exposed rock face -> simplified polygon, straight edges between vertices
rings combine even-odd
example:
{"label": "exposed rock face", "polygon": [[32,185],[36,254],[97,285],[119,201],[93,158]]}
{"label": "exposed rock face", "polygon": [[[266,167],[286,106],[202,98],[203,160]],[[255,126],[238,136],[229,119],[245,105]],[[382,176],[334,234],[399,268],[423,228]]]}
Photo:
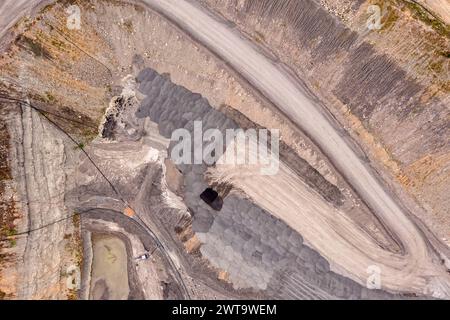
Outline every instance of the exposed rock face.
{"label": "exposed rock face", "polygon": [[14,296],[20,299],[65,299],[70,297],[71,293],[64,283],[66,269],[72,265],[79,267],[77,257],[79,248],[76,239],[80,227],[73,224],[72,213],[65,206],[65,193],[70,187],[70,183],[65,176],[71,172],[70,158],[73,151],[66,149],[68,143],[56,128],[37,112],[26,105],[17,105],[9,113],[7,122],[11,137],[11,152],[16,156],[11,158],[11,168],[17,194],[17,205],[23,217],[17,224],[16,231],[19,235],[16,239],[15,257],[21,257],[22,263],[17,263],[15,267],[17,271]]}
{"label": "exposed rock face", "polygon": [[[229,194],[224,189],[219,192],[225,196],[223,207],[217,212],[203,201],[200,196],[205,189],[209,187],[205,180],[206,164],[188,165],[183,164],[178,166],[184,176],[183,199],[193,215],[192,229],[202,244],[199,251],[217,268],[226,271],[229,280],[235,289],[268,290],[268,294],[281,298],[364,298],[383,297],[381,293],[365,289],[356,283],[330,271],[328,262],[315,251],[302,244],[303,238],[283,222],[275,218],[248,200],[239,195]],[[203,129],[216,128],[225,133],[225,129],[234,129],[239,126],[231,119],[210,107],[206,100],[182,87],[174,85],[166,76],[162,76],[149,69],[144,69],[137,77],[140,92],[145,96],[136,113],[137,118],[148,118],[157,123],[160,133],[169,139],[174,129],[185,128],[194,136],[194,120],[202,120]],[[301,280],[300,285],[294,278],[290,278],[293,271]],[[124,123],[123,127],[129,130],[131,123]],[[284,278],[284,284],[279,282],[280,277]],[[308,175],[302,175],[302,179],[308,179]],[[171,154],[173,143],[167,153]],[[301,274],[309,274],[304,279]]]}
{"label": "exposed rock face", "polygon": [[[133,241],[126,249],[137,255],[141,249],[160,248],[134,219],[132,223],[122,214],[127,204],[131,204],[143,221],[156,230],[170,251],[155,253],[155,265],[162,270],[153,274],[128,275],[135,285],[131,297],[146,298],[138,282],[152,276],[154,296],[169,298],[185,297],[179,276],[195,298],[375,298],[392,296],[385,292],[370,290],[332,270],[332,264],[304,242],[302,235],[240,193],[231,192],[233,185],[214,181],[207,173],[206,164],[171,167],[164,161],[174,146],[167,141],[174,129],[185,128],[192,133],[194,120],[202,120],[204,128],[280,128],[282,133],[281,159],[324,204],[343,211],[382,248],[394,253],[400,250],[339,175],[307,138],[289,125],[289,121],[271,110],[260,96],[251,92],[221,63],[195,44],[161,17],[138,6],[93,0],[82,3],[82,31],[68,31],[65,27],[65,1],[46,7],[37,20],[19,22],[15,30],[16,39],[0,60],[2,93],[29,100],[46,115],[8,101],[9,115],[7,128],[11,136],[10,160],[13,180],[17,185],[16,204],[23,218],[18,222],[17,231],[40,229],[17,239],[16,258],[27,262],[19,268],[19,278],[11,290],[18,298],[55,298],[74,297],[65,285],[67,267],[80,262],[75,244],[79,225],[69,217],[76,211],[88,216],[83,221],[85,235],[105,228]],[[399,32],[392,26],[375,35],[360,28],[367,2],[353,2],[340,20],[313,1],[224,1],[204,0],[215,10],[231,20],[291,66],[344,125],[350,128],[370,154],[375,166],[382,163],[394,174],[437,220],[424,216],[444,236],[448,231],[446,186],[448,182],[449,153],[445,138],[448,134],[448,82],[439,68],[447,65],[440,50],[423,59],[410,57],[409,40],[381,53],[385,32],[400,40]],[[217,190],[223,200],[223,207],[215,210],[202,201],[199,195],[208,187]],[[421,26],[402,17],[394,26],[411,26],[424,32]],[[46,119],[53,121],[75,138],[76,144]],[[131,84],[136,76],[137,88],[119,81],[129,74]],[[433,40],[441,47],[449,42],[437,35]],[[87,146],[96,135],[100,119],[103,123],[99,138]],[[420,74],[432,63],[434,76]],[[87,253],[84,271],[89,273],[91,256]],[[333,1],[324,1],[332,8],[341,6]],[[113,183],[115,190],[105,180],[102,173]],[[90,243],[85,236],[85,253]],[[431,50],[424,44],[419,50]]]}
{"label": "exposed rock face", "polygon": [[[416,212],[423,220],[443,238],[449,238],[450,223],[446,191],[449,179],[448,170],[450,165],[448,137],[450,128],[448,120],[449,88],[448,70],[449,27],[443,23],[433,19],[421,21],[419,17],[427,15],[420,6],[398,1],[377,1],[383,11],[381,30],[368,31],[366,24],[368,17],[367,8],[371,1],[299,1],[295,0],[281,1],[262,0],[226,1],[206,0],[203,3],[235,24],[287,64],[321,99],[327,107],[362,145],[376,166],[382,165],[421,205],[425,212]],[[432,28],[425,23],[432,23]]]}
{"label": "exposed rock face", "polygon": [[17,242],[12,236],[17,233],[16,221],[20,216],[16,201],[17,197],[15,190],[15,183],[12,176],[10,165],[11,139],[9,130],[7,124],[7,120],[11,112],[11,108],[5,108],[0,111],[0,118],[2,122],[0,126],[0,188],[0,266],[0,299],[6,299],[12,297],[15,291],[15,282],[17,275],[14,262],[15,258],[15,249]]}

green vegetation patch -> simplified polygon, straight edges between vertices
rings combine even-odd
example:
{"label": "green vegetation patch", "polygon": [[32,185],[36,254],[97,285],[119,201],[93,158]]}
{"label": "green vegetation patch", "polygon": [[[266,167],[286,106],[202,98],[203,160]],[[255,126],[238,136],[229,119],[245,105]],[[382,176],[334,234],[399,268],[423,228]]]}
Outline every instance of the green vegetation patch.
{"label": "green vegetation patch", "polygon": [[449,58],[450,60],[450,51],[444,51],[440,52],[440,54],[441,55],[446,58]]}
{"label": "green vegetation patch", "polygon": [[132,20],[130,19],[128,19],[123,22],[123,26],[128,33],[133,33],[134,29]]}
{"label": "green vegetation patch", "polygon": [[262,43],[265,42],[265,38],[263,34],[261,32],[255,31],[254,38],[253,36],[254,40],[258,43]]}
{"label": "green vegetation patch", "polygon": [[[5,198],[5,189],[7,185],[7,181],[11,180],[12,178],[8,160],[10,145],[9,140],[11,139],[5,123],[2,123],[0,127],[0,240],[0,248],[7,246],[12,247],[16,245],[16,241],[14,238],[17,232],[14,222],[18,215],[13,198]],[[0,259],[0,265],[1,263],[3,259]]]}
{"label": "green vegetation patch", "polygon": [[46,91],[45,94],[45,96],[46,102],[51,103],[55,102],[56,100],[55,96],[50,92]]}
{"label": "green vegetation patch", "polygon": [[15,226],[10,224],[10,225],[3,226],[0,231],[0,236],[2,239],[2,240],[6,238],[7,241],[3,241],[3,245],[4,247],[5,243],[9,243],[9,247],[14,247],[16,244],[16,239],[13,237],[18,234],[17,233]]}
{"label": "green vegetation patch", "polygon": [[389,30],[395,23],[398,20],[399,16],[397,10],[394,6],[388,5],[386,10],[386,14],[384,18],[383,18],[381,22],[382,24],[382,30]]}
{"label": "green vegetation patch", "polygon": [[427,11],[420,5],[416,3],[408,1],[402,1],[411,12],[412,12],[413,16],[425,23],[425,24],[430,26],[437,32],[441,35],[450,38],[450,26],[446,24],[437,18]]}
{"label": "green vegetation patch", "polygon": [[51,57],[50,53],[44,48],[42,44],[38,42],[38,40],[33,39],[24,35],[20,36],[16,39],[16,44],[20,47],[33,53],[35,56],[50,59]]}
{"label": "green vegetation patch", "polygon": [[430,62],[429,66],[428,67],[434,72],[438,74],[442,72],[443,70],[443,62],[442,60],[440,61]]}

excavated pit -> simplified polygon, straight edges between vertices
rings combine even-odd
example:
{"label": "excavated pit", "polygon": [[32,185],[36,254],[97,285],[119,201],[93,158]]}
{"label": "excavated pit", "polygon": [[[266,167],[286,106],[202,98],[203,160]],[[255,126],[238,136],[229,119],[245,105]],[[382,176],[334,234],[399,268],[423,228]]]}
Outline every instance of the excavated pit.
{"label": "excavated pit", "polygon": [[[0,188],[18,189],[17,194],[8,193],[9,199],[2,198],[2,206],[13,197],[25,219],[18,222],[18,231],[34,228],[40,230],[18,240],[16,254],[29,264],[20,267],[17,296],[21,298],[50,298],[73,297],[75,293],[64,288],[67,267],[75,265],[82,269],[82,287],[78,295],[87,299],[93,291],[95,298],[115,297],[104,278],[90,285],[90,270],[94,261],[91,238],[103,233],[122,239],[128,256],[127,269],[129,292],[119,294],[120,298],[138,299],[221,298],[342,299],[404,298],[405,295],[369,289],[327,260],[299,230],[260,204],[232,179],[220,179],[218,166],[204,164],[173,164],[169,157],[176,143],[169,140],[175,129],[184,129],[193,135],[194,121],[202,121],[203,132],[214,127],[224,134],[227,129],[282,127],[283,138],[280,142],[280,161],[306,192],[362,230],[380,248],[396,255],[401,249],[312,142],[299,131],[291,130],[289,121],[273,112],[273,106],[239,80],[231,71],[157,14],[133,5],[89,0],[83,7],[83,33],[64,34],[64,5],[60,2],[45,9],[35,23],[18,25],[12,53],[2,56],[1,94],[30,100],[38,109],[31,109],[22,103],[1,101],[8,113],[0,115],[7,123],[10,146],[2,142],[1,157],[10,154],[11,176],[2,174]],[[381,54],[361,39],[357,31],[347,28],[314,1],[240,1],[242,13],[235,15],[228,10],[236,1],[219,5],[212,0],[202,0],[239,27],[254,35],[254,27],[267,26],[268,33],[254,41],[264,45],[280,38],[272,30],[271,19],[294,28],[285,34],[304,41],[301,50],[311,60],[297,73],[308,79],[316,68],[318,77],[324,75],[320,61],[330,61],[344,52],[348,55],[340,70],[328,72],[331,91],[323,95],[334,109],[341,103],[368,128],[376,128],[385,144],[393,146],[388,127],[398,125],[403,132],[409,128],[406,120],[413,118],[418,128],[414,134],[427,136],[426,145],[414,138],[410,143],[396,136],[406,150],[392,149],[402,165],[418,162],[417,156],[445,154],[447,150],[444,140],[448,127],[444,120],[444,102],[438,93],[427,101],[428,111],[420,111],[426,84],[416,80],[390,57]],[[153,251],[151,265],[134,265],[133,257],[145,251]],[[81,214],[82,249],[80,249],[79,222],[66,219],[74,213]],[[423,127],[430,109],[436,111],[436,122]],[[448,163],[445,158],[431,177],[436,177]],[[286,61],[285,46],[279,44],[281,60]],[[151,36],[136,32],[144,28]],[[255,23],[254,16],[261,17],[261,24]],[[308,203],[298,203],[299,212]],[[123,19],[132,14],[136,18],[130,21]],[[80,250],[86,259],[81,266]],[[440,207],[439,200],[427,196]],[[360,70],[368,70],[366,78]],[[65,221],[53,225],[55,219]],[[51,226],[41,230],[42,224]]]}
{"label": "excavated pit", "polygon": [[[183,175],[182,197],[192,215],[192,230],[201,242],[200,252],[217,268],[226,272],[235,290],[248,289],[265,291],[270,297],[307,299],[318,298],[366,298],[385,297],[389,295],[380,291],[369,290],[346,278],[338,275],[330,270],[328,262],[315,251],[303,244],[302,237],[288,226],[241,195],[228,190],[221,206],[216,203],[221,196],[205,180],[207,165],[205,163],[196,165],[182,164],[177,167]],[[200,96],[172,83],[167,75],[161,75],[148,68],[139,72],[136,78],[139,91],[145,96],[133,115],[133,109],[124,110],[116,121],[122,125],[116,127],[115,134],[125,140],[124,136],[130,131],[134,133],[130,138],[137,140],[149,133],[142,128],[146,118],[158,124],[159,133],[167,138],[171,137],[173,130],[181,128],[193,131],[193,121],[203,120],[203,129],[216,128],[223,132],[227,129],[236,129],[238,125],[224,114],[214,109]],[[316,172],[305,163],[285,154],[287,149],[283,149],[281,158],[289,160],[296,164],[298,173]],[[317,187],[317,192],[324,194],[326,188],[321,187],[321,183],[327,183],[326,180],[311,179],[308,184]],[[292,273],[300,277],[307,275],[300,283],[293,278]],[[302,174],[301,178],[307,180],[312,175]],[[166,154],[171,155],[172,141]],[[285,279],[282,285],[278,282],[279,277]],[[332,197],[327,197],[329,202],[333,204]],[[178,232],[184,227],[179,225]]]}

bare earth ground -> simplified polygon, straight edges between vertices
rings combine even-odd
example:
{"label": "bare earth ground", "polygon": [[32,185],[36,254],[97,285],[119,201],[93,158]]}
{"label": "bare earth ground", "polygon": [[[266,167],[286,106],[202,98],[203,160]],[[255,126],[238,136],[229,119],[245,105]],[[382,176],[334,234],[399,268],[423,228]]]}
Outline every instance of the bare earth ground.
{"label": "bare earth ground", "polygon": [[[146,96],[152,96],[163,82],[175,94],[181,90],[158,74],[156,84],[142,76],[141,88],[129,86],[121,80],[127,75],[138,76],[147,65],[161,73],[169,73],[172,81],[187,88],[186,101],[196,91],[208,98],[208,108],[201,103],[193,105],[215,116],[207,117],[216,126],[223,120],[209,108],[225,111],[229,106],[263,127],[282,128],[282,141],[324,177],[322,181],[338,188],[344,200],[341,208],[310,188],[312,182],[292,168],[290,163],[282,163],[280,173],[274,177],[254,176],[248,179],[248,171],[216,169],[209,172],[210,182],[219,185],[225,182],[242,191],[252,200],[251,205],[265,209],[260,215],[263,222],[299,232],[313,252],[298,246],[280,246],[269,239],[262,241],[264,266],[275,266],[269,261],[289,248],[296,254],[303,252],[307,266],[331,281],[329,287],[308,289],[310,295],[324,298],[342,295],[328,292],[336,278],[327,268],[327,259],[332,270],[365,285],[367,267],[374,264],[382,267],[383,289],[444,297],[448,295],[448,277],[438,255],[410,217],[408,211],[389,190],[384,188],[358,149],[282,65],[272,62],[270,54],[257,48],[227,25],[216,20],[189,2],[147,1],[220,57],[215,57],[157,14],[132,6],[119,7],[99,1],[83,7],[83,33],[75,34],[61,32],[64,26],[63,6],[58,6],[45,10],[43,22],[19,28],[30,40],[22,39],[13,46],[13,54],[2,58],[3,82],[22,93],[33,94],[31,98],[51,112],[59,111],[62,105],[73,109],[60,114],[83,117],[82,122],[94,125],[105,111],[111,95],[137,95],[136,101],[124,107],[122,120],[113,132],[118,143],[99,138],[86,149],[118,188],[120,194],[115,194],[76,146],[53,129],[34,112],[23,108],[21,117],[14,120],[24,131],[12,131],[13,148],[21,148],[20,139],[24,139],[24,174],[20,173],[21,165],[17,163],[14,176],[27,190],[31,205],[28,216],[38,225],[73,212],[101,208],[122,212],[127,201],[163,241],[165,250],[159,251],[162,271],[145,275],[144,269],[137,268],[139,276],[148,286],[144,297],[179,296],[183,291],[177,272],[194,297],[255,297],[269,293],[259,291],[258,281],[247,283],[242,291],[231,288],[235,273],[227,261],[217,261],[207,249],[211,237],[229,247],[227,251],[242,258],[242,269],[251,270],[258,257],[257,250],[246,256],[234,239],[243,236],[251,245],[264,229],[256,226],[244,231],[215,218],[211,221],[211,214],[196,201],[189,211],[183,203],[196,200],[206,183],[197,181],[203,170],[184,171],[184,183],[171,167],[164,169],[168,178],[168,188],[154,188],[158,181],[158,167],[163,168],[167,140],[163,138],[171,124],[177,126],[176,111],[158,129],[148,121],[158,122],[153,115],[145,119],[134,119],[135,108],[146,105]],[[58,295],[64,279],[61,274],[69,258],[62,255],[48,266],[48,259],[39,254],[43,248],[29,246],[19,239],[17,248],[25,248],[26,259],[33,262],[35,269],[24,268],[21,272],[26,276],[17,284],[19,297],[34,298],[37,290],[52,298]],[[64,245],[65,228],[71,232],[69,221],[33,235],[38,245],[47,239],[61,239],[45,249],[47,255],[58,257]],[[81,132],[78,126],[60,119],[64,127],[88,143],[93,132]],[[276,278],[268,268],[257,271],[263,279],[270,274],[273,280],[267,279],[268,289]],[[279,275],[289,283],[298,282],[298,276],[287,272]],[[33,171],[45,162],[48,172]],[[362,297],[357,285],[351,284],[356,297]],[[39,49],[42,57],[36,56],[36,44],[33,40],[43,44]],[[50,207],[35,199],[52,199]],[[19,231],[26,229],[26,218],[19,223]],[[118,227],[104,223],[103,228],[111,231]],[[37,279],[51,285],[42,290]],[[225,66],[220,59],[229,62],[234,71]],[[256,87],[265,97],[252,91],[249,87]],[[167,99],[164,90],[155,96]],[[194,233],[209,235],[199,240]],[[70,198],[56,191],[65,189]],[[24,182],[18,178],[29,175],[30,179]],[[104,14],[98,14],[93,8],[101,8]],[[307,277],[305,272],[301,277],[301,286]],[[280,222],[269,220],[270,216],[279,218]],[[181,242],[185,242],[189,252],[185,252]],[[69,173],[66,181],[61,168]],[[299,132],[300,127],[311,139]],[[158,283],[166,289],[158,291]],[[229,201],[241,202],[230,196]],[[24,9],[19,1],[19,13]],[[150,107],[159,110],[161,104]],[[278,107],[285,115],[275,112]],[[23,87],[17,87],[17,78]],[[81,156],[73,163],[75,155]],[[171,190],[184,198],[179,198]]]}

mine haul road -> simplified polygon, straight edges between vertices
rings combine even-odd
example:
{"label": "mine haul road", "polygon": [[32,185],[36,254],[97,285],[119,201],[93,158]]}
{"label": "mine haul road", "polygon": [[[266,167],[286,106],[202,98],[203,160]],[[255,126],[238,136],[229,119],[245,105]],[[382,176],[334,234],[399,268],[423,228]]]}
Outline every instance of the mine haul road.
{"label": "mine haul road", "polygon": [[[362,254],[365,248],[360,248],[358,243],[345,243],[341,245],[348,250],[346,254],[337,255],[335,262],[354,275],[364,286],[368,275],[367,268],[372,265],[377,265],[381,268],[383,288],[392,290],[422,292],[431,284],[427,289],[443,297],[450,297],[450,282],[443,266],[433,262],[433,251],[423,234],[388,192],[386,192],[380,182],[339,133],[341,129],[336,128],[323,109],[307,97],[297,81],[285,71],[263,54],[250,42],[224,22],[219,20],[192,2],[183,0],[144,0],[142,1],[171,21],[226,62],[255,88],[259,91],[305,132],[314,141],[393,235],[400,241],[403,251],[402,255],[377,250],[376,254]],[[330,239],[328,251],[333,249],[335,241],[346,241],[350,238],[346,237],[337,239]],[[352,259],[360,259],[360,264],[349,263]],[[318,248],[324,256],[329,256],[323,248]],[[315,239],[308,239],[313,245]],[[348,229],[342,231],[348,233]]]}
{"label": "mine haul road", "polygon": [[[260,92],[314,141],[370,208],[383,224],[399,241],[403,250],[402,255],[382,250],[372,250],[376,244],[363,248],[364,244],[373,241],[358,228],[342,228],[342,237],[335,237],[321,243],[329,243],[316,249],[326,257],[333,257],[333,263],[339,266],[364,286],[368,275],[367,267],[373,265],[379,266],[382,272],[382,288],[394,291],[432,292],[441,297],[450,297],[450,280],[445,268],[436,261],[435,253],[421,231],[410,219],[405,211],[383,187],[370,168],[354,151],[347,140],[339,133],[342,129],[337,127],[322,108],[304,93],[300,84],[281,67],[260,52],[257,47],[226,23],[217,19],[193,2],[182,0],[143,0],[137,1],[160,13],[227,63],[256,89]],[[29,13],[34,6],[51,1],[34,0],[28,1],[5,0],[0,6],[0,37],[22,16]],[[345,248],[345,253],[332,254],[335,248]],[[357,242],[362,236],[367,238],[363,245]],[[320,237],[327,236],[329,230],[322,230]],[[314,246],[316,239],[306,239]],[[352,242],[352,231],[355,235]]]}

